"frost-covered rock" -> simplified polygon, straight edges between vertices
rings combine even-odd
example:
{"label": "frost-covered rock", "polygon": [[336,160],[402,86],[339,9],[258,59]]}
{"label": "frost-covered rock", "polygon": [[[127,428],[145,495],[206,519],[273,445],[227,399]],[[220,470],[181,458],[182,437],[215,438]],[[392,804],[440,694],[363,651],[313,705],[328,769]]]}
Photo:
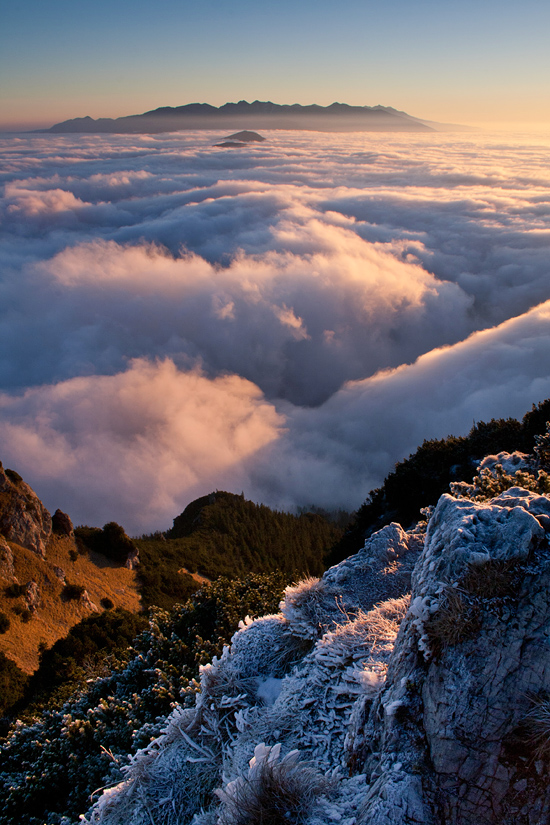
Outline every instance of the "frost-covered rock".
{"label": "frost-covered rock", "polygon": [[512,475],[517,471],[530,469],[534,466],[533,456],[522,452],[516,451],[512,453],[503,451],[496,454],[488,455],[478,464],[478,472],[487,469],[492,472],[494,471],[496,466],[500,465],[505,473]]}
{"label": "frost-covered rock", "polygon": [[550,693],[550,550],[540,519],[549,513],[550,499],[514,487],[484,505],[443,495],[430,521],[424,551],[414,573],[410,610],[402,624],[383,689],[361,725],[355,743],[356,758],[364,764],[371,787],[359,821],[373,825],[400,825],[404,823],[442,823],[452,825],[544,825],[550,817],[550,790],[543,772],[534,769],[533,738],[526,725],[532,705]]}
{"label": "frost-covered rock", "polygon": [[29,485],[24,482],[14,471],[4,469],[0,462],[0,531],[6,538],[27,548],[45,558],[46,545],[52,531],[52,523],[50,515]]}
{"label": "frost-covered rock", "polygon": [[309,579],[286,589],[281,611],[288,622],[292,633],[305,639],[317,639],[325,632],[341,624],[361,610],[367,610],[378,602],[399,597],[410,591],[412,571],[423,545],[423,536],[414,532],[405,532],[399,524],[391,523],[369,538],[360,552],[329,569],[321,580]]}

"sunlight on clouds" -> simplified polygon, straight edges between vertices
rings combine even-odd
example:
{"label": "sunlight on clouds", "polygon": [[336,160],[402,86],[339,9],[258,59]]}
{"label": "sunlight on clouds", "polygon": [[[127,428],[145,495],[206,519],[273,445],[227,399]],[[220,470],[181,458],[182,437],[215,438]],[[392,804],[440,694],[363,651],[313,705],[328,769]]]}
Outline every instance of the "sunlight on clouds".
{"label": "sunlight on clouds", "polygon": [[474,419],[521,414],[550,394],[549,375],[550,142],[542,136],[320,134],[269,132],[265,143],[231,152],[212,146],[219,134],[32,136],[0,140],[5,190],[0,202],[0,418],[3,423],[0,458],[21,472],[54,509],[59,506],[77,520],[100,524],[114,517],[132,530],[165,528],[191,498],[224,487],[280,508],[312,503],[356,507],[396,462],[427,438],[468,431]]}
{"label": "sunlight on clouds", "polygon": [[126,372],[112,376],[94,376],[72,379],[60,384],[29,389],[20,397],[0,395],[0,416],[6,440],[2,447],[4,460],[20,467],[23,473],[37,478],[42,487],[49,488],[51,497],[59,496],[80,519],[94,520],[97,506],[122,519],[135,531],[146,529],[151,522],[164,523],[171,519],[181,500],[199,493],[205,484],[214,486],[222,480],[229,484],[239,477],[239,465],[247,457],[277,437],[285,420],[263,398],[256,386],[237,376],[222,376],[209,380],[196,371],[181,373],[170,360],[154,363],[142,359],[134,361]]}

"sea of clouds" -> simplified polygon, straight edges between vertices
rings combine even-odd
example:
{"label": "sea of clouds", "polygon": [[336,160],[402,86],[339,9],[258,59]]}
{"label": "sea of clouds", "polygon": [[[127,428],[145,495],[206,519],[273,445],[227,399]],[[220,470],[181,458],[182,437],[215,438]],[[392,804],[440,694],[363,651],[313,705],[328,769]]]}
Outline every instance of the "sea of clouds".
{"label": "sea of clouds", "polygon": [[2,193],[0,215],[0,460],[23,475],[50,509],[62,508],[77,522],[98,525],[116,519],[132,534],[166,528],[192,498],[224,488],[278,508],[315,505],[353,509],[424,439],[468,432],[475,420],[522,415],[534,404],[550,396],[550,139],[452,133],[415,135],[266,132],[267,142],[231,150],[213,146],[222,134],[200,132],[163,135],[25,135],[0,137]]}

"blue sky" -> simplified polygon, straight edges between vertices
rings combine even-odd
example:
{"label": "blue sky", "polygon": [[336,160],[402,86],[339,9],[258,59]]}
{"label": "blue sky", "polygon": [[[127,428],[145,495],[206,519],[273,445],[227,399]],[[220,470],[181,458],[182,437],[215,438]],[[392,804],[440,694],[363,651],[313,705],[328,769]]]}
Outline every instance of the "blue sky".
{"label": "blue sky", "polygon": [[550,4],[537,0],[458,0],[454,2],[388,0],[384,2],[308,0],[262,4],[248,0],[203,0],[199,3],[188,0],[94,0],[10,0],[0,11],[1,125],[53,123],[61,119],[89,114],[94,117],[128,114],[163,105],[177,105],[197,101],[217,104],[239,99],[328,104],[335,100],[361,105],[387,104],[424,118],[468,123],[509,121],[550,123],[550,48]]}

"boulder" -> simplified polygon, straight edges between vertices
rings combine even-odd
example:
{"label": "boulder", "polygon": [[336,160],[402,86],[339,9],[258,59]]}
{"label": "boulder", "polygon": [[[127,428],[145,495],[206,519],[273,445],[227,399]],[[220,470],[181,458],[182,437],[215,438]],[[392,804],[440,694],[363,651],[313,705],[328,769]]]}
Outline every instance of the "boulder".
{"label": "boulder", "polygon": [[25,586],[24,593],[27,609],[32,613],[36,613],[41,603],[41,595],[39,586],[35,580],[30,580]]}
{"label": "boulder", "polygon": [[57,509],[52,518],[52,529],[54,533],[68,536],[72,538],[74,535],[74,530],[72,522],[69,516],[61,511],[60,509]]}

